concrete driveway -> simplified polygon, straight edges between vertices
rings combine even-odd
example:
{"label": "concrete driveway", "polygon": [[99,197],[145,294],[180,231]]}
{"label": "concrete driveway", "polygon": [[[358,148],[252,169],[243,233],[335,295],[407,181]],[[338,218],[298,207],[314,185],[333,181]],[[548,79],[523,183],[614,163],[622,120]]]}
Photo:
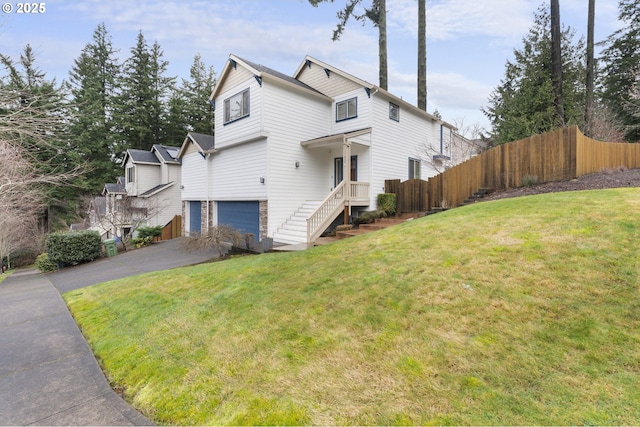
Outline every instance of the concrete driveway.
{"label": "concrete driveway", "polygon": [[60,294],[66,291],[132,275],[204,262],[218,256],[213,250],[190,254],[180,251],[177,240],[161,243],[87,264],[66,269],[47,275],[40,274],[35,270],[24,270],[16,272],[0,283],[0,400],[0,425],[152,425],[150,421],[131,407],[111,389],[94,356],[68,310]]}

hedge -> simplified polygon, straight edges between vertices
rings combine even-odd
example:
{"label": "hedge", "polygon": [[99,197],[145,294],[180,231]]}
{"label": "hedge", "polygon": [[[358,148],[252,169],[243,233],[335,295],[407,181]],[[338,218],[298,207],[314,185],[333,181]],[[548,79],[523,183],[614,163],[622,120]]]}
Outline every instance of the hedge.
{"label": "hedge", "polygon": [[102,243],[99,233],[95,231],[84,230],[86,231],[62,232],[57,232],[49,235],[46,242],[48,256],[50,261],[59,265],[76,265],[81,263],[93,261],[101,256]]}

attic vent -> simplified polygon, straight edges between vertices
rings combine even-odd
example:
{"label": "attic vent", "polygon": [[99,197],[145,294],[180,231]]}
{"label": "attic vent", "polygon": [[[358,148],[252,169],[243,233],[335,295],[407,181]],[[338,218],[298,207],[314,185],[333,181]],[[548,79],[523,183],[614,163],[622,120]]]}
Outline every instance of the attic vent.
{"label": "attic vent", "polygon": [[308,68],[310,69],[311,67],[311,61],[308,59],[305,61]]}
{"label": "attic vent", "polygon": [[260,86],[261,88],[262,86],[262,78],[259,76],[258,75],[254,75],[254,77]]}
{"label": "attic vent", "polygon": [[238,63],[234,60],[232,59],[229,59],[229,61],[231,64],[234,70],[235,68],[236,70],[237,64]]}
{"label": "attic vent", "polygon": [[328,68],[324,68],[324,71],[328,78],[330,77],[330,70]]}
{"label": "attic vent", "polygon": [[370,88],[365,87],[364,89],[367,94],[367,95],[370,99],[371,95],[371,91]]}

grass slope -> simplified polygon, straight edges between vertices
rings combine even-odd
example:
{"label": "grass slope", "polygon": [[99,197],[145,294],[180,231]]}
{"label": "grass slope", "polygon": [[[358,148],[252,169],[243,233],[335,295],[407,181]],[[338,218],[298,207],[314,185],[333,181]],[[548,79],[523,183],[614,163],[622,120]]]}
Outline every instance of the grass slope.
{"label": "grass slope", "polygon": [[415,424],[530,425],[637,424],[640,419],[640,312],[638,256],[640,245],[640,192],[636,188],[551,194],[477,204],[410,222],[397,227],[302,252],[254,256],[130,278],[68,293],[66,300],[110,378],[136,407],[160,424],[335,424],[382,425]]}

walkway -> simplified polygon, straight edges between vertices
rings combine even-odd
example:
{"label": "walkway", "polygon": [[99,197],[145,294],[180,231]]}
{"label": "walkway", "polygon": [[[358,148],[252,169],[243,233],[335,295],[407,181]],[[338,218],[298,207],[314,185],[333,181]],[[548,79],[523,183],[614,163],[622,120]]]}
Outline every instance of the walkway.
{"label": "walkway", "polygon": [[124,253],[88,264],[63,270],[47,276],[32,270],[17,271],[0,283],[0,302],[2,306],[0,313],[0,425],[153,425],[150,421],[127,404],[112,390],[61,296],[61,292],[127,276],[207,261],[216,256],[210,252],[188,254],[177,249],[177,241],[153,245],[149,248]]}

